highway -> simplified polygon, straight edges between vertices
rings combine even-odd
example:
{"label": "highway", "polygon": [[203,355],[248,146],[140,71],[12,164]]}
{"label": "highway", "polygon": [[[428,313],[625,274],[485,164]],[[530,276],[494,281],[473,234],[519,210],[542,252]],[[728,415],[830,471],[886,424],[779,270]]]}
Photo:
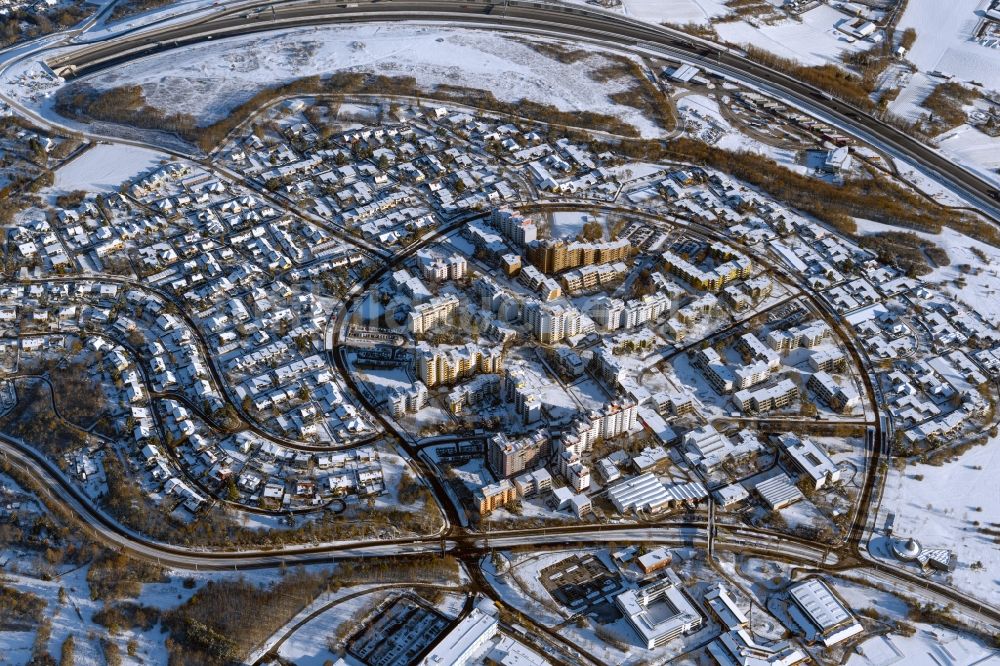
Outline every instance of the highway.
{"label": "highway", "polygon": [[571,40],[589,40],[627,50],[644,50],[668,57],[681,58],[728,77],[745,82],[777,94],[853,134],[907,160],[976,203],[996,223],[1000,218],[1000,193],[994,185],[948,159],[923,142],[844,101],[782,73],[750,61],[735,52],[678,31],[637,21],[595,8],[532,0],[470,0],[461,4],[452,0],[366,0],[348,3],[325,0],[299,0],[278,4],[251,2],[220,9],[215,15],[186,22],[177,22],[149,31],[138,31],[58,53],[46,61],[55,71],[68,77],[93,73],[134,59],[214,39],[279,29],[326,24],[397,21],[430,21],[495,30],[552,34]]}

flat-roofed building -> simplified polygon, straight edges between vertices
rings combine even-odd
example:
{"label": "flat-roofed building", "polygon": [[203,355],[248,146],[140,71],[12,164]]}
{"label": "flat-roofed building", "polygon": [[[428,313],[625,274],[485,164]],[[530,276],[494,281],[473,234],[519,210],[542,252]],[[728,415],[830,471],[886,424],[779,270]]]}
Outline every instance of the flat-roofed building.
{"label": "flat-roofed building", "polygon": [[745,414],[756,414],[783,408],[791,404],[798,395],[798,389],[794,382],[786,378],[772,386],[758,389],[752,391],[746,389],[738,391],[733,394],[733,403]]}
{"label": "flat-roofed building", "polygon": [[712,268],[703,268],[670,251],[664,252],[662,256],[665,270],[673,275],[677,275],[696,288],[704,291],[717,292],[723,289],[725,285],[737,279],[750,277],[753,270],[753,265],[750,259],[721,243],[713,243],[709,249],[709,255],[721,262]]}
{"label": "flat-roofed building", "polygon": [[415,306],[408,316],[408,329],[415,335],[420,335],[436,325],[447,322],[452,312],[456,311],[459,305],[459,299],[453,293],[445,296],[434,297],[427,302]]}
{"label": "flat-roofed building", "polygon": [[476,377],[462,385],[457,387],[450,392],[446,400],[450,413],[457,415],[462,414],[466,407],[475,406],[493,397],[499,395],[501,380],[500,376],[496,374],[484,374]]}
{"label": "flat-roofed building", "polygon": [[762,361],[767,364],[768,368],[773,371],[778,369],[781,364],[781,357],[776,351],[762,342],[757,336],[752,333],[746,333],[739,338],[735,346],[737,350],[749,356],[752,361]]}
{"label": "flat-roofed building", "polygon": [[486,514],[494,510],[499,507],[503,506],[517,498],[517,493],[513,484],[508,479],[503,479],[499,482],[482,487],[475,492],[474,496],[478,504],[478,509],[480,514]]}
{"label": "flat-roofed building", "polygon": [[751,431],[741,431],[736,442],[718,431],[710,424],[690,431],[684,435],[683,442],[686,449],[685,456],[689,462],[707,472],[711,472],[728,459],[742,459],[761,449],[761,443]]}
{"label": "flat-roofed building", "polygon": [[513,440],[509,439],[504,433],[498,433],[490,439],[487,449],[487,460],[490,467],[497,476],[505,478],[518,474],[536,465],[549,450],[549,437],[547,431],[539,430],[532,435]]}
{"label": "flat-roofed building", "polygon": [[636,590],[631,588],[614,597],[616,605],[639,636],[642,644],[648,649],[661,647],[684,634],[694,630],[702,625],[702,617],[680,587],[676,576],[670,576],[668,571],[668,576],[664,579]]}
{"label": "flat-roofed building", "polygon": [[737,605],[723,585],[719,583],[711,588],[705,595],[705,600],[709,610],[721,624],[729,629],[745,628],[749,623],[747,616]]}
{"label": "flat-roofed building", "polygon": [[662,547],[650,551],[642,555],[637,558],[637,563],[640,568],[646,575],[669,567],[672,562],[672,551],[666,547]]}
{"label": "flat-roofed building", "polygon": [[852,385],[843,387],[837,384],[833,377],[825,371],[820,370],[812,374],[807,383],[807,388],[813,391],[824,402],[837,412],[848,412],[860,403],[860,396]]}
{"label": "flat-roofed building", "polygon": [[694,401],[691,395],[684,393],[673,393],[664,391],[653,395],[652,399],[655,403],[657,407],[657,411],[662,415],[670,415],[681,416],[687,414],[693,414],[695,411]]}
{"label": "flat-roofed building", "polygon": [[476,607],[440,640],[420,662],[420,666],[464,666],[490,640],[498,633],[499,621],[495,613],[481,605]]}
{"label": "flat-roofed building", "polygon": [[739,390],[747,389],[767,380],[771,375],[771,369],[765,361],[760,361],[744,366],[739,367],[731,373],[734,379],[733,385],[734,389]]}
{"label": "flat-roofed building", "polygon": [[767,341],[770,347],[775,350],[785,352],[798,347],[813,348],[817,346],[830,335],[830,328],[823,322],[817,321],[787,330],[775,330],[768,332]]}
{"label": "flat-roofed building", "polygon": [[823,348],[811,352],[808,361],[810,367],[814,372],[819,371],[832,372],[842,370],[846,364],[846,360],[844,354],[838,349],[831,349]]}
{"label": "flat-roofed building", "polygon": [[828,648],[863,631],[862,627],[843,603],[823,581],[817,578],[809,578],[789,588],[789,595],[794,605],[816,630],[816,637]]}
{"label": "flat-roofed building", "polygon": [[530,265],[524,267],[520,272],[517,280],[534,292],[545,302],[551,301],[559,298],[562,294],[562,290],[559,283],[544,274],[535,267]]}
{"label": "flat-roofed building", "polygon": [[769,508],[776,511],[791,505],[805,498],[799,488],[793,484],[788,476],[783,473],[779,473],[774,476],[756,483],[754,489]]}
{"label": "flat-roofed building", "polygon": [[732,391],[736,381],[734,374],[722,360],[717,351],[711,347],[707,347],[697,351],[694,356],[693,364],[702,370],[706,378],[714,389],[721,394],[728,393]]}
{"label": "flat-roofed building", "polygon": [[537,226],[532,220],[523,217],[509,208],[501,208],[493,211],[490,220],[491,224],[515,244],[522,247],[536,240],[537,236]]}
{"label": "flat-roofed building", "polygon": [[779,436],[778,441],[791,460],[795,468],[808,478],[812,488],[818,490],[828,483],[835,483],[841,479],[841,472],[829,456],[818,444],[807,438],[801,438],[789,432]]}
{"label": "flat-roofed building", "polygon": [[761,643],[746,629],[733,629],[722,634],[708,646],[708,652],[718,666],[793,666],[807,661],[807,657],[803,652],[786,641],[781,641],[766,645]]}
{"label": "flat-roofed building", "polygon": [[719,506],[724,509],[728,509],[747,501],[749,498],[749,493],[741,484],[735,483],[714,490],[712,494]]}
{"label": "flat-roofed building", "polygon": [[421,340],[416,349],[416,368],[418,377],[429,388],[442,384],[453,384],[462,379],[478,373],[499,373],[502,367],[502,349],[498,347],[486,348],[471,342],[455,348],[434,347]]}
{"label": "flat-roofed building", "polygon": [[514,480],[514,485],[521,497],[528,497],[540,494],[551,489],[552,485],[552,478],[550,474],[546,469],[542,468],[534,471],[526,472],[518,476]]}
{"label": "flat-roofed building", "polygon": [[565,270],[589,265],[621,262],[628,258],[631,251],[631,243],[626,239],[593,243],[569,242],[559,239],[547,239],[527,244],[526,259],[544,273],[549,274],[561,272]]}
{"label": "flat-roofed building", "polygon": [[633,478],[622,481],[608,488],[608,498],[620,513],[634,512],[655,513],[667,507],[673,498],[667,491],[662,482],[652,473],[646,473]]}

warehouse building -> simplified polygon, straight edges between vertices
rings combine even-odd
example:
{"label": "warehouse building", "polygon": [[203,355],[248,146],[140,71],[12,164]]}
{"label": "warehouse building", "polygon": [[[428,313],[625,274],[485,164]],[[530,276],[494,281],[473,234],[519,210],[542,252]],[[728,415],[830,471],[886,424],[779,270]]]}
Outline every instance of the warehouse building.
{"label": "warehouse building", "polygon": [[821,641],[826,647],[830,647],[860,633],[863,629],[845,605],[823,581],[817,578],[811,578],[792,586],[788,591],[793,604],[789,609],[794,620],[802,624],[801,619],[805,619],[811,627],[803,626],[815,640]]}

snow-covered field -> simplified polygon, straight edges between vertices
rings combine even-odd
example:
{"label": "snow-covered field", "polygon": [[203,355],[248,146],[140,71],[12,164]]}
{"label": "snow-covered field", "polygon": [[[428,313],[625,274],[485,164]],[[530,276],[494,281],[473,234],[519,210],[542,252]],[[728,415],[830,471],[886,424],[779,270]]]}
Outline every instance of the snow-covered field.
{"label": "snow-covered field", "polygon": [[[896,514],[894,534],[903,537],[914,536],[926,548],[950,548],[958,556],[958,566],[952,575],[955,586],[975,597],[994,604],[1000,603],[1000,586],[997,582],[997,573],[1000,569],[1000,552],[994,537],[980,532],[974,521],[979,521],[982,527],[988,527],[1000,517],[1000,488],[995,479],[995,471],[1000,463],[1000,438],[994,438],[986,445],[973,447],[957,460],[941,466],[910,465],[902,473],[894,469],[889,475],[877,525],[882,526],[889,511]],[[983,566],[975,571],[970,565],[979,561]]]}
{"label": "snow-covered field", "polygon": [[90,192],[107,192],[116,191],[121,183],[169,158],[167,155],[142,148],[119,144],[97,144],[57,170],[55,174],[53,190],[57,192],[69,192],[75,190],[84,190]]}
{"label": "snow-covered field", "polygon": [[[937,143],[941,151],[966,164],[978,170],[980,174],[991,179],[995,182],[1000,182],[1000,174],[996,173],[1000,166],[1000,138],[990,137],[977,129],[968,125],[963,125],[940,136]],[[997,53],[996,67],[1000,70],[1000,53]]]}
{"label": "snow-covered field", "polygon": [[788,20],[772,25],[756,27],[744,21],[718,23],[716,31],[723,40],[738,44],[751,44],[782,57],[795,59],[805,65],[820,65],[840,62],[840,55],[846,51],[864,50],[871,47],[871,43],[866,41],[853,41],[835,27],[848,19],[847,15],[826,4],[821,5],[800,15],[801,22]]}
{"label": "snow-covered field", "polygon": [[710,18],[724,15],[729,11],[723,0],[623,0],[623,11],[628,16],[653,23],[669,23],[676,24],[699,23],[707,23]]}
{"label": "snow-covered field", "polygon": [[[632,18],[656,24],[668,23],[677,25],[694,24],[707,24],[710,19],[727,14],[730,10],[726,6],[724,0],[623,0],[622,5],[614,10]],[[574,3],[595,7],[584,0],[568,0]]]}
{"label": "snow-covered field", "polygon": [[[889,666],[893,664],[934,665],[954,664],[988,666],[1000,663],[1000,655],[972,637],[938,627],[917,623],[915,627],[916,633],[912,636],[906,637],[896,634],[873,637],[863,643],[860,650],[850,656],[846,663],[850,666]],[[907,603],[892,594],[840,580],[834,580],[834,588],[854,610],[872,608],[881,614],[894,618],[905,618],[908,608]]]}
{"label": "snow-covered field", "polygon": [[265,86],[313,75],[325,75],[338,71],[374,72],[392,76],[412,76],[423,87],[447,84],[489,90],[504,102],[526,99],[553,104],[563,110],[585,110],[618,116],[651,137],[660,130],[636,110],[609,101],[609,94],[627,89],[629,81],[599,83],[587,74],[607,62],[597,53],[589,59],[571,64],[561,63],[536,51],[522,40],[482,31],[415,25],[358,25],[281,31],[216,41],[188,48],[182,61],[173,52],[144,58],[93,76],[86,81],[102,89],[128,84],[143,84],[149,103],[163,110],[191,113],[204,122],[212,122]]}
{"label": "snow-covered field", "polygon": [[972,39],[982,14],[990,6],[990,0],[909,0],[898,25],[899,31],[913,27],[917,33],[917,39],[907,56],[921,71],[928,72],[936,70],[950,74],[964,81],[978,81],[988,88],[1000,89],[1000,52],[982,45]]}
{"label": "snow-covered field", "polygon": [[[921,279],[933,283],[947,283],[940,286],[942,290],[978,313],[995,326],[1000,326],[1000,299],[997,294],[1000,283],[1000,249],[987,244],[945,227],[940,234],[917,233],[921,237],[945,249],[950,259],[951,265],[939,268]],[[894,227],[856,218],[859,233],[873,233],[887,231],[899,231],[899,227]],[[965,286],[959,288],[952,282],[960,276],[965,280]],[[972,272],[962,273],[957,269],[963,264],[972,267]],[[973,249],[984,254],[988,260],[983,262]]]}

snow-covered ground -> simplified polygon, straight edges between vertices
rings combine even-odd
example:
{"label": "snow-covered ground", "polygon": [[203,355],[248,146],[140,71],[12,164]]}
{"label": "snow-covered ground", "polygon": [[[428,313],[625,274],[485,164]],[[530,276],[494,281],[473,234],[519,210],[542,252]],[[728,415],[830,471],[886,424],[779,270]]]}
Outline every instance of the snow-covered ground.
{"label": "snow-covered ground", "polygon": [[855,51],[870,48],[872,44],[866,41],[855,41],[835,27],[850,19],[847,15],[826,4],[821,5],[800,15],[801,21],[786,20],[773,25],[754,26],[745,21],[725,22],[716,25],[717,32],[724,41],[740,44],[751,44],[782,57],[795,59],[805,65],[820,65],[840,62],[840,55],[846,51]]}
{"label": "snow-covered ground", "polygon": [[[319,665],[335,660],[336,656],[327,648],[327,641],[334,633],[337,627],[369,609],[384,599],[389,593],[385,591],[378,591],[371,594],[348,599],[331,607],[298,629],[281,647],[278,652],[280,656],[302,666]],[[346,592],[354,592],[358,588],[350,588],[330,597],[333,598],[346,596]],[[324,603],[330,600],[325,598]]]}
{"label": "snow-covered ground", "polygon": [[[568,110],[584,110],[618,116],[650,137],[660,133],[656,125],[634,109],[611,102],[608,95],[628,89],[630,81],[595,82],[588,74],[606,63],[599,50],[589,59],[566,65],[537,51],[523,41],[488,32],[419,25],[372,25],[321,27],[238,37],[187,47],[183,61],[170,52],[137,60],[86,79],[100,89],[129,84],[142,84],[150,104],[165,111],[193,113],[202,123],[216,120],[264,86],[313,75],[325,75],[339,71],[363,71],[395,76],[412,76],[423,87],[447,84],[488,90],[505,102],[527,98]],[[22,101],[51,107],[51,99],[32,100],[30,95]],[[17,67],[7,75],[8,82],[17,79],[21,72]]]}
{"label": "snow-covered ground", "polygon": [[[980,640],[939,627],[916,623],[916,634],[907,637],[896,634],[875,636],[864,642],[856,653],[850,655],[846,666],[889,666],[893,664],[934,665],[959,665],[994,666],[1000,662],[1000,654],[983,645]],[[854,611],[869,608],[873,609],[881,615],[896,619],[906,618],[909,604],[894,595],[882,591],[841,580],[834,579],[834,587]]]}
{"label": "snow-covered ground", "polygon": [[[723,16],[730,11],[726,6],[724,0],[623,0],[622,5],[616,11],[632,18],[656,24],[668,23],[677,25],[694,24],[707,24],[711,18]],[[592,7],[586,0],[568,0],[578,4],[585,4]]]}
{"label": "snow-covered ground", "polygon": [[[959,161],[975,169],[983,176],[1000,183],[1000,173],[996,170],[1000,169],[1000,137],[990,137],[977,129],[968,125],[962,125],[940,136],[937,140],[937,144],[940,150]],[[997,53],[996,67],[1000,70],[1000,53]]]}
{"label": "snow-covered ground", "polygon": [[706,95],[696,94],[688,94],[677,100],[677,106],[685,120],[697,127],[693,134],[702,140],[714,144],[723,149],[735,151],[749,151],[769,157],[785,167],[802,174],[807,174],[810,169],[798,163],[796,151],[777,148],[756,140],[737,129],[722,115],[718,100]]}
{"label": "snow-covered ground", "polygon": [[917,33],[917,39],[906,57],[922,71],[929,72],[936,70],[950,74],[963,81],[978,81],[988,88],[1000,89],[1000,51],[981,45],[972,39],[983,12],[990,6],[990,0],[909,0],[898,25],[900,31],[913,27]]}
{"label": "snow-covered ground", "polygon": [[[969,237],[946,227],[940,234],[917,233],[921,237],[934,243],[946,251],[951,261],[949,266],[941,267],[921,279],[938,284],[940,289],[978,313],[995,326],[1000,326],[1000,299],[997,294],[1000,287],[1000,249]],[[859,233],[873,233],[887,231],[900,231],[899,228],[857,218]],[[963,264],[973,268],[969,273],[963,273],[957,268]],[[963,287],[955,287],[954,280],[960,277],[966,281]],[[975,253],[974,249],[986,256],[986,263]]]}
{"label": "snow-covered ground", "polygon": [[[919,106],[936,85],[946,80],[928,73],[938,72],[953,76],[957,82],[981,84],[985,90],[1000,90],[1000,49],[986,47],[973,38],[985,12],[989,8],[990,0],[909,0],[898,26],[899,30],[914,28],[918,36],[906,58],[920,70],[911,76],[890,108],[891,112],[913,121],[927,112]],[[1000,179],[995,170],[1000,164],[1000,139],[993,139],[971,127],[964,125],[939,138],[938,145],[944,153],[977,170],[983,176],[1000,183]]]}
{"label": "snow-covered ground", "polygon": [[665,23],[679,24],[696,23],[700,24],[707,23],[710,18],[721,16],[729,12],[723,0],[623,0],[623,11],[628,16],[653,23]]}
{"label": "snow-covered ground", "polygon": [[[889,473],[877,526],[883,525],[889,511],[896,514],[894,534],[901,537],[913,536],[926,548],[951,548],[958,556],[958,565],[952,576],[954,585],[972,596],[994,604],[1000,603],[1000,587],[997,583],[997,573],[1000,569],[1000,549],[996,545],[994,537],[979,531],[979,527],[989,527],[1000,515],[1000,487],[995,480],[995,471],[1000,463],[1000,438],[992,438],[988,444],[971,448],[957,460],[940,466],[924,465],[909,465],[902,473],[894,469]],[[981,569],[970,568],[977,561],[982,563]]]}
{"label": "snow-covered ground", "polygon": [[162,160],[169,159],[167,155],[142,148],[119,144],[105,144],[101,143],[94,146],[60,168],[55,173],[53,190],[58,193],[80,190],[91,192],[107,192],[116,191],[121,183],[159,164]]}

